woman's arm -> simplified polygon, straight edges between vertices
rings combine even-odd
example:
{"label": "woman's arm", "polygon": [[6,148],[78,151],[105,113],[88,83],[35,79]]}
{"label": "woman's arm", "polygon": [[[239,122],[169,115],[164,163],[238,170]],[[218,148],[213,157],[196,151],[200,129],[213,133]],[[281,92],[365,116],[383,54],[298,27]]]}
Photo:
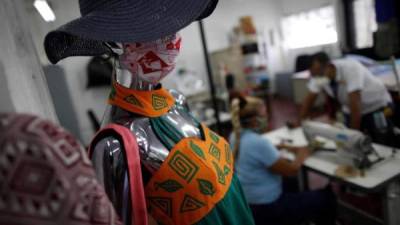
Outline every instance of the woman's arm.
{"label": "woman's arm", "polygon": [[284,176],[293,176],[297,175],[303,163],[310,154],[310,150],[309,149],[304,147],[300,148],[291,147],[289,148],[285,148],[289,151],[295,154],[295,158],[294,161],[288,161],[288,160],[281,157],[271,166],[268,169],[272,171],[274,173]]}
{"label": "woman's arm", "polygon": [[301,149],[306,148],[307,148],[306,146],[302,147],[296,147],[285,144],[280,144],[276,145],[277,150],[278,149],[281,150],[283,149],[288,151],[294,154],[297,154],[297,151],[300,149],[301,152]]}

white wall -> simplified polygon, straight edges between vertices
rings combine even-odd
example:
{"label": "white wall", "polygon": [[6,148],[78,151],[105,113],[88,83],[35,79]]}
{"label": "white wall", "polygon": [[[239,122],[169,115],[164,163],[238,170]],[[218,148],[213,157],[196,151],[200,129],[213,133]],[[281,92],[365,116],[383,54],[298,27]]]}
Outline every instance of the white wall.
{"label": "white wall", "polygon": [[24,3],[19,1],[6,0],[1,2],[0,15],[0,26],[2,29],[0,36],[0,89],[1,101],[0,112],[13,112],[34,114],[53,121],[57,123],[57,119],[47,86],[46,82],[36,50],[29,31],[29,26],[26,20],[25,6]]}
{"label": "white wall", "polygon": [[106,107],[108,94],[109,94],[109,88],[86,89],[87,79],[86,70],[86,66],[90,58],[88,57],[70,57],[58,63],[64,68],[71,96],[77,116],[79,123],[80,131],[82,136],[82,140],[85,144],[89,144],[90,140],[92,139],[94,134],[92,125],[87,114],[87,110],[92,109],[100,121],[103,117],[103,113]]}
{"label": "white wall", "polygon": [[[252,16],[255,23],[256,27],[259,32],[265,32],[267,38],[268,37],[268,33],[272,28],[275,39],[274,46],[271,46],[268,38],[268,66],[271,77],[278,71],[283,70],[283,64],[281,50],[281,46],[279,34],[279,21],[281,14],[281,5],[280,1],[272,0],[220,0],[216,9],[212,15],[206,19],[204,24],[209,53],[229,46],[228,34],[232,31],[233,28],[239,24],[239,18],[243,16]],[[195,71],[203,80],[207,82],[206,69],[199,31],[198,24],[194,23],[180,32],[183,38],[183,47],[178,66],[185,66]],[[163,83],[168,87],[173,87],[173,83],[168,81]]]}
{"label": "white wall", "polygon": [[181,51],[178,57],[178,60],[176,68],[170,75],[163,79],[163,87],[177,89],[176,80],[173,78],[178,75],[176,74],[177,70],[181,68],[185,68],[195,72],[197,76],[205,82],[208,80],[206,72],[206,66],[203,51],[200,35],[199,26],[197,22],[196,22],[183,29],[179,32],[182,37]]}
{"label": "white wall", "polygon": [[281,1],[282,5],[283,14],[288,15],[300,12],[309,10],[310,9],[317,8],[329,5],[330,4],[334,4],[339,1],[337,0],[283,0]]}
{"label": "white wall", "polygon": [[[276,72],[284,69],[281,45],[279,34],[280,34],[280,20],[282,12],[281,3],[280,1],[272,0],[220,0],[217,8],[213,14],[207,19],[205,24],[209,46],[209,50],[212,51],[228,47],[228,34],[232,31],[233,27],[239,25],[239,18],[243,16],[250,16],[252,17],[258,32],[264,34],[267,45],[268,53],[267,65],[269,74],[272,80],[272,89],[274,89],[274,76]],[[274,46],[272,46],[268,34],[272,29],[274,36]]]}
{"label": "white wall", "polygon": [[[81,135],[80,139],[87,145],[93,136],[93,130],[87,114],[87,109],[93,109],[96,115],[101,119],[106,105],[106,101],[108,94],[108,88],[92,89],[88,90],[85,88],[87,83],[86,66],[90,58],[88,57],[70,57],[59,62],[58,65],[64,69],[70,94],[73,101],[74,110],[77,115]],[[64,1],[58,0],[51,2],[56,15],[56,21],[50,23],[46,23],[32,6],[27,4],[26,8],[29,15],[29,21],[32,35],[41,61],[43,65],[50,64],[45,53],[43,45],[44,37],[50,30],[54,30],[68,21],[69,21],[80,16],[79,10],[78,1]]]}
{"label": "white wall", "polygon": [[270,0],[220,0],[216,9],[212,15],[205,21],[208,42],[210,51],[228,47],[228,36],[227,34],[231,32],[233,27],[238,25],[240,17],[245,16],[252,16],[256,26],[257,30],[261,32],[269,28],[278,29],[279,27],[279,21],[281,14],[281,5],[280,1]]}

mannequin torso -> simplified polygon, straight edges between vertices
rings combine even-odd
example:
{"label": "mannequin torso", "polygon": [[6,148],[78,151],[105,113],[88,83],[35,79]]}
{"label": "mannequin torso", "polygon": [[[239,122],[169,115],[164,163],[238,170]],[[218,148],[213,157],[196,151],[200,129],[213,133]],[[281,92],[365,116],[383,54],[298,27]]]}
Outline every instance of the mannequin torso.
{"label": "mannequin torso", "polygon": [[[126,187],[130,185],[127,176],[127,168],[126,161],[120,141],[115,137],[111,136],[107,136],[94,143],[93,150],[92,161],[97,175],[100,181],[103,185],[109,197],[121,218],[126,218],[124,221],[130,220],[130,202],[128,201],[129,191]],[[108,106],[103,122],[103,126],[112,123],[121,125],[129,129],[136,139],[139,147],[142,167],[145,172],[143,178],[145,183],[151,178],[151,174],[157,171],[169,154],[170,149],[162,143],[153,129],[149,118],[129,112],[116,106]],[[175,105],[170,109],[168,113],[161,117],[170,124],[185,137],[201,137],[201,133],[198,123],[189,113],[185,97],[177,91],[169,90],[175,100]],[[131,75],[127,70],[116,69],[116,77],[118,83],[135,90],[151,90],[156,89],[158,85],[146,83],[138,78]]]}

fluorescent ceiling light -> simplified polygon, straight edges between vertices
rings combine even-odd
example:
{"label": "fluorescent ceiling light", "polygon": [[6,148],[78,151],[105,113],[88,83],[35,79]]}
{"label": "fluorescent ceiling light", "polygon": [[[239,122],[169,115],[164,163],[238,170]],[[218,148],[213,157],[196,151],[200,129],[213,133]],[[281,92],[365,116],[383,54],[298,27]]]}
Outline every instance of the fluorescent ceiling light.
{"label": "fluorescent ceiling light", "polygon": [[55,15],[53,11],[48,4],[46,0],[35,0],[34,3],[34,7],[35,7],[46,22],[50,22],[55,20],[56,19]]}

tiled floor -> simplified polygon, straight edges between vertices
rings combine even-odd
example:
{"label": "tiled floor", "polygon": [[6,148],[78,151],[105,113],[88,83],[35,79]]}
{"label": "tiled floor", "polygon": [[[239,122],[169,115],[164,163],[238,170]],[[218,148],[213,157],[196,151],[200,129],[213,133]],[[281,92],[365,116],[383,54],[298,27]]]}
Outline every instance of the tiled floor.
{"label": "tiled floor", "polygon": [[290,121],[294,121],[298,119],[300,110],[300,107],[298,106],[291,100],[280,98],[273,98],[271,102],[271,110],[270,125],[270,129],[275,129],[286,125],[286,122]]}

